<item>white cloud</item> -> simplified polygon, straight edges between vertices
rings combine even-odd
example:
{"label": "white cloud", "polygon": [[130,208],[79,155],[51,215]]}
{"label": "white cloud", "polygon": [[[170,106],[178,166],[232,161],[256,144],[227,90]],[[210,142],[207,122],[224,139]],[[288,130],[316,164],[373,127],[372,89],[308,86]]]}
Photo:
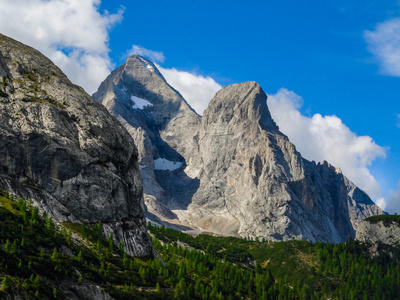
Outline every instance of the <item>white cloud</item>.
{"label": "white cloud", "polygon": [[274,95],[269,95],[268,99],[268,103],[272,116],[279,126],[281,131],[288,136],[299,152],[306,158],[310,160],[321,161],[325,160],[337,167],[340,167],[344,174],[358,186],[369,194],[370,197],[377,198],[380,194],[380,188],[378,183],[370,173],[368,168],[375,159],[379,157],[385,157],[386,153],[385,149],[379,146],[368,136],[358,136],[342,123],[341,119],[335,116],[323,116],[317,113],[311,117],[303,116],[298,110],[302,104],[302,98],[293,92],[286,89],[281,89]]}
{"label": "white cloud", "polygon": [[202,115],[204,111],[207,107],[211,99],[215,96],[216,92],[222,88],[214,79],[208,76],[205,77],[201,75],[198,75],[184,71],[180,71],[174,68],[168,69],[163,68],[157,64],[157,67],[162,74],[170,85],[180,92],[181,94],[198,114]]}
{"label": "white cloud", "polygon": [[400,180],[398,183],[397,190],[390,190],[388,195],[386,198],[382,198],[378,199],[377,203],[379,204],[381,208],[390,213],[400,212]]}
{"label": "white cloud", "polygon": [[378,24],[377,25],[374,31],[364,31],[364,37],[368,45],[368,50],[374,54],[380,65],[381,71],[384,74],[395,76],[400,76],[400,18],[394,18]]}
{"label": "white cloud", "polygon": [[376,201],[376,204],[384,211],[386,211],[387,203],[386,204],[386,199],[382,197],[380,199],[379,197]]}
{"label": "white cloud", "polygon": [[113,66],[109,57],[108,36],[109,29],[116,23],[122,20],[122,8],[115,15],[105,12],[101,15],[98,11],[101,0],[16,0],[12,1],[0,0],[0,32],[31,46],[37,49],[47,56],[66,73],[73,83],[81,84],[89,94],[94,92],[100,83],[109,73]]}
{"label": "white cloud", "polygon": [[397,121],[396,125],[399,129],[400,127],[400,114],[398,114],[396,115]]}
{"label": "white cloud", "polygon": [[157,63],[161,63],[165,61],[165,57],[163,53],[162,52],[154,51],[150,50],[138,45],[133,45],[131,49],[128,51],[128,56],[135,55],[140,55],[145,57],[152,61],[154,63],[159,62]]}

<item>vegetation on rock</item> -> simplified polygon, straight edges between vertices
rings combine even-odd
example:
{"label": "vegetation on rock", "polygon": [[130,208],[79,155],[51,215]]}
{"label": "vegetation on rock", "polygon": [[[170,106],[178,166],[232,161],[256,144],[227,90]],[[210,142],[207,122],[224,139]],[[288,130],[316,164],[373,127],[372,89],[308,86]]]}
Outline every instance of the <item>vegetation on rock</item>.
{"label": "vegetation on rock", "polygon": [[375,216],[372,216],[368,218],[367,218],[364,220],[370,223],[375,224],[379,222],[383,222],[383,224],[387,227],[391,225],[391,224],[395,224],[400,225],[400,216],[398,215],[379,215]]}

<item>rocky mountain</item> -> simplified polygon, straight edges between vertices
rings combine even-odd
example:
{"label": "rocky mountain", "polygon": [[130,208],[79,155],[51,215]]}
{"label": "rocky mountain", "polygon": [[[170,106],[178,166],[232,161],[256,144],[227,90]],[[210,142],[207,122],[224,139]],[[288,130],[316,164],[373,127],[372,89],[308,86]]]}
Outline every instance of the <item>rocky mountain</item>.
{"label": "rocky mountain", "polygon": [[362,222],[360,224],[357,231],[356,239],[365,242],[369,242],[376,245],[376,244],[383,243],[391,246],[398,247],[400,246],[400,217],[396,215],[382,215],[368,218]]}
{"label": "rocky mountain", "polygon": [[267,106],[267,96],[256,82],[247,82],[226,87],[217,93],[202,117],[198,116],[188,105],[181,95],[167,83],[154,64],[140,56],[132,56],[120,67],[113,71],[101,85],[93,97],[104,104],[111,113],[128,129],[139,149],[139,163],[143,176],[144,196],[148,218],[182,230],[208,231],[217,234],[274,240],[302,239],[339,242],[354,236],[358,225],[365,217],[383,213],[366,194],[349,181],[339,170],[326,162],[318,164],[303,159],[272,119]]}
{"label": "rocky mountain", "polygon": [[141,178],[137,161],[138,152],[130,135],[101,104],[94,100],[79,87],[72,84],[62,72],[48,59],[37,51],[3,35],[0,35],[0,74],[2,81],[0,88],[0,185],[17,196],[32,200],[38,207],[59,222],[64,221],[94,223],[103,221],[103,231],[107,236],[113,233],[115,243],[123,242],[126,250],[130,255],[147,256],[151,254],[152,248],[146,229],[145,219],[140,204],[142,189]]}
{"label": "rocky mountain", "polygon": [[[121,66],[112,72],[100,86],[93,98],[99,100],[124,126],[132,136],[139,151],[139,161],[143,182],[145,202],[149,211],[169,220],[175,219],[176,215],[171,211],[170,207],[174,207],[168,190],[164,189],[163,185],[172,183],[182,185],[178,189],[181,195],[196,189],[196,183],[183,172],[183,165],[197,159],[198,145],[194,137],[202,120],[187,103],[181,95],[169,85],[153,63],[140,56],[132,56]],[[191,200],[191,194],[189,194],[177,204]],[[175,189],[173,194],[177,196]]]}

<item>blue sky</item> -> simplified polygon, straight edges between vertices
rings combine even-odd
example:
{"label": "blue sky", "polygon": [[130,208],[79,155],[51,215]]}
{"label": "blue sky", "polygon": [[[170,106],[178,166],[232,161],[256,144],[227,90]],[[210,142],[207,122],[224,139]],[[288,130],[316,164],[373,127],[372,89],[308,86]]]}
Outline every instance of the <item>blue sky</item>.
{"label": "blue sky", "polygon": [[317,161],[325,159],[340,167],[346,175],[365,190],[387,210],[400,212],[400,190],[397,186],[400,179],[400,1],[306,1],[265,1],[192,1],[182,0],[166,1],[30,0],[0,1],[0,32],[37,48],[55,61],[74,82],[82,86],[91,93],[109,71],[123,63],[129,54],[140,53],[156,61],[169,82],[179,90],[197,110],[202,110],[219,87],[250,80],[257,81],[271,97],[269,105],[273,116],[298,149],[306,158]]}

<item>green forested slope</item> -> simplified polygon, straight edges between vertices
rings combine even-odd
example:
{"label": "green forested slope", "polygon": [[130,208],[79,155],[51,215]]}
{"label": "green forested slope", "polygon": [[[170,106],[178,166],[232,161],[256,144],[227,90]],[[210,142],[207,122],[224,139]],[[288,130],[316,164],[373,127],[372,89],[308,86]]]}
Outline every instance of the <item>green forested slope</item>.
{"label": "green forested slope", "polygon": [[2,190],[0,194],[0,279],[2,283],[0,298],[18,295],[33,299],[68,299],[71,292],[88,287],[100,286],[102,290],[117,299],[327,299],[395,299],[400,293],[400,270],[397,258],[400,254],[398,250],[381,246],[380,255],[373,257],[369,254],[368,246],[355,241],[350,241],[336,245],[327,243],[312,243],[304,241],[275,242],[253,241],[228,237],[215,237],[207,235],[191,236],[167,228],[148,226],[155,248],[162,258],[137,259],[127,256],[120,247],[102,237],[100,224],[87,225],[66,223],[57,227],[45,216],[39,216],[37,208],[22,199],[15,200]]}

